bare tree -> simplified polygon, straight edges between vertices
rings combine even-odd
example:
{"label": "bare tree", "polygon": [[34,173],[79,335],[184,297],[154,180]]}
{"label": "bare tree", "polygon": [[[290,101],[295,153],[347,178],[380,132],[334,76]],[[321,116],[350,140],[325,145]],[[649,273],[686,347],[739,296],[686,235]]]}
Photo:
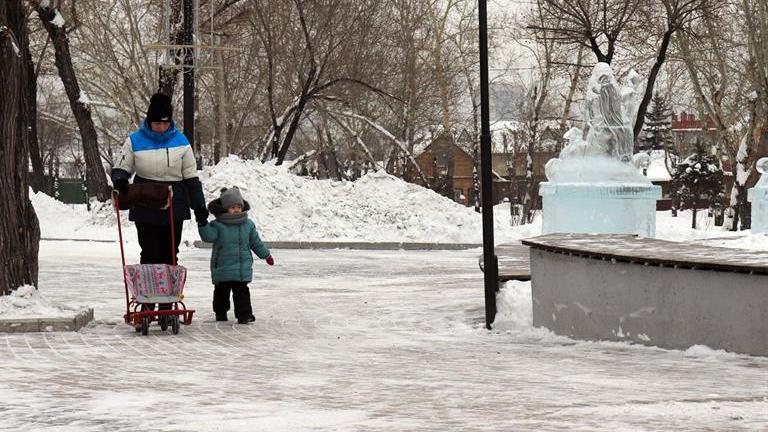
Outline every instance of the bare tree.
{"label": "bare tree", "polygon": [[[665,61],[673,35],[692,21],[696,20],[713,4],[712,0],[659,0],[650,2],[639,0],[541,0],[539,18],[528,25],[532,29],[550,32],[547,37],[562,44],[589,48],[599,62],[611,63],[622,44],[627,45],[624,50],[629,53],[632,39],[638,39],[640,43],[634,43],[635,46],[642,46],[648,39],[648,30],[653,28],[659,21],[663,23],[659,40],[654,42],[648,52],[653,52],[654,61],[649,70],[645,90],[638,106],[633,129],[636,138],[642,129],[646,110],[653,95],[655,83]],[[648,53],[636,53],[642,57]]]}
{"label": "bare tree", "polygon": [[49,3],[44,4],[37,0],[31,0],[32,4],[53,43],[57,69],[69,100],[70,106],[77,122],[82,139],[83,153],[85,157],[87,176],[94,190],[99,201],[106,201],[110,195],[110,190],[106,180],[106,174],[101,161],[98,145],[98,139],[87,97],[80,87],[70,51],[66,24],[59,10]]}
{"label": "bare tree", "polygon": [[370,33],[370,15],[376,8],[374,3],[350,5],[339,0],[321,3],[314,1],[295,0],[290,9],[270,2],[254,2],[251,17],[252,30],[258,37],[267,66],[266,81],[266,96],[269,115],[269,124],[267,132],[262,139],[255,140],[240,149],[241,154],[256,143],[261,145],[259,153],[264,159],[270,154],[280,164],[285,158],[302,121],[314,101],[341,98],[348,86],[359,86],[388,97],[387,93],[364,81],[351,68],[356,48],[353,43],[352,35],[363,36]]}
{"label": "bare tree", "polygon": [[[665,23],[665,29],[661,37],[661,41],[657,50],[655,60],[648,75],[645,92],[639,104],[633,130],[634,137],[638,137],[642,129],[646,111],[652,98],[655,84],[660,71],[666,59],[667,53],[674,34],[682,30],[691,23],[699,19],[709,11],[713,4],[713,0],[660,0],[666,14],[659,18]],[[648,22],[652,22],[657,9],[652,7],[646,15]]]}
{"label": "bare tree", "polygon": [[37,285],[38,273],[39,223],[33,207],[29,199],[28,174],[29,161],[28,154],[28,136],[29,111],[24,105],[29,102],[25,80],[29,79],[28,70],[22,53],[29,48],[26,17],[27,13],[23,0],[7,0],[0,3],[0,80],[3,84],[4,93],[0,103],[0,215],[0,266],[4,269],[0,273],[0,295],[5,295],[25,284]]}
{"label": "bare tree", "polygon": [[[715,124],[715,144],[719,150],[736,162],[732,165],[734,184],[731,195],[731,211],[734,216],[732,229],[749,226],[749,204],[746,198],[746,183],[749,179],[749,168],[753,155],[752,134],[744,131],[738,126],[755,122],[755,100],[750,101],[747,95],[750,90],[750,80],[746,75],[749,68],[744,62],[745,56],[741,47],[746,46],[744,30],[736,25],[739,20],[734,18],[734,11],[739,9],[739,1],[729,1],[722,4],[720,8],[705,10],[701,20],[690,23],[677,33],[674,41],[680,61],[685,67],[696,102],[696,109]],[[729,21],[735,25],[722,26]]]}
{"label": "bare tree", "polygon": [[[237,0],[200,0],[200,28],[213,28],[210,37],[202,30],[198,35],[198,43],[233,46],[240,50],[216,51],[214,61],[216,69],[197,69],[199,154],[213,162],[230,153],[262,159],[273,157],[279,162],[319,149],[320,141],[331,144],[341,166],[364,159],[374,166],[383,161],[389,172],[412,179],[422,177],[412,160],[421,145],[429,139],[428,129],[436,127],[476,128],[477,116],[468,112],[476,103],[476,53],[474,3],[469,0],[363,0],[293,0],[287,3]],[[164,26],[160,1],[110,0],[80,0],[68,3],[73,26],[67,28],[75,72],[89,77],[80,83],[90,99],[88,104],[100,143],[102,160],[109,162],[114,148],[143,120],[146,103],[159,84],[166,91],[173,88],[173,61],[147,48],[148,43],[164,42]],[[43,118],[69,131],[67,116],[44,98]],[[167,1],[170,41],[174,42],[179,21],[179,0]],[[353,113],[361,118],[335,114],[324,120],[322,115],[335,112]]]}
{"label": "bare tree", "polygon": [[768,0],[742,0],[745,31],[747,38],[748,60],[746,69],[754,101],[754,116],[747,134],[751,135],[749,139],[754,140],[754,145],[743,160],[744,168],[748,173],[747,177],[742,186],[746,188],[753,186],[759,177],[758,173],[753,168],[755,163],[759,158],[768,156],[768,98]]}
{"label": "bare tree", "polygon": [[540,11],[540,18],[530,24],[532,29],[550,32],[554,38],[562,43],[571,45],[584,46],[591,50],[598,62],[611,63],[616,53],[622,34],[631,23],[642,3],[642,0],[542,0],[536,4]]}

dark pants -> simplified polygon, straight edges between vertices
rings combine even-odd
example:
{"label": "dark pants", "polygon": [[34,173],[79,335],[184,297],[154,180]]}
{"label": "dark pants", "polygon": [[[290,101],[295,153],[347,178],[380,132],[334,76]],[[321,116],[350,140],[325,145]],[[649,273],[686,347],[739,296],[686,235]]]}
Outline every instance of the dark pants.
{"label": "dark pants", "polygon": [[[170,225],[156,225],[136,222],[136,227],[138,235],[138,239],[141,250],[140,264],[173,264],[173,256],[178,254],[178,249],[181,239],[183,221],[175,221],[174,226],[175,243],[172,250],[171,241],[171,232]],[[171,304],[162,304],[159,309],[171,309]],[[149,305],[142,305],[142,310],[150,309]]]}
{"label": "dark pants", "polygon": [[142,223],[136,223],[138,235],[138,240],[141,250],[140,264],[173,264],[173,253],[178,254],[178,248],[181,241],[181,237],[183,221],[175,221],[174,227],[175,243],[172,250],[171,241],[171,234],[170,225],[157,225]]}
{"label": "dark pants", "polygon": [[216,315],[225,315],[230,308],[230,303],[229,299],[231,290],[234,304],[235,317],[238,319],[247,319],[253,315],[250,299],[250,295],[248,286],[246,282],[232,281],[226,281],[215,284],[213,299],[213,309]]}

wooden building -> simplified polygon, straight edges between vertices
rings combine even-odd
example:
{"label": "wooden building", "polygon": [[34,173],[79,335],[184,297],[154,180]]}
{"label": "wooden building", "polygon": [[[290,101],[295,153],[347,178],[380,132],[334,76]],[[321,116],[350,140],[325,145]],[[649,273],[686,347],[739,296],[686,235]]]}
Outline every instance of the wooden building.
{"label": "wooden building", "polygon": [[[469,206],[473,205],[473,170],[475,159],[468,149],[474,147],[468,134],[464,132],[455,138],[453,134],[443,134],[437,137],[416,156],[416,161],[430,183],[430,188],[443,195],[451,198],[455,201]],[[506,200],[521,202],[525,194],[526,184],[526,164],[528,156],[528,151],[509,149],[505,153],[500,146],[495,145],[492,157],[493,195],[493,203],[500,203]],[[559,134],[549,133],[540,149],[533,154],[534,176],[534,194],[538,193],[538,183],[545,180],[544,166],[548,160],[557,155],[557,146],[553,138]],[[539,207],[537,194],[534,200],[534,206]],[[479,155],[477,155],[479,177]],[[414,181],[421,184],[418,178]]]}

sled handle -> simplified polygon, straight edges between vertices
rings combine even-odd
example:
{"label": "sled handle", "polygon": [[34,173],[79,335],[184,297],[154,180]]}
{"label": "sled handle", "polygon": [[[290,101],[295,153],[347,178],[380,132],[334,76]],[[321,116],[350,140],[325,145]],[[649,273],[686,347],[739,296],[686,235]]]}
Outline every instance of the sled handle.
{"label": "sled handle", "polygon": [[175,240],[175,227],[174,223],[173,202],[173,198],[172,187],[169,185],[168,204],[169,213],[171,236],[171,247],[172,265],[177,265],[176,249]]}
{"label": "sled handle", "polygon": [[127,280],[125,270],[125,261],[123,241],[121,222],[119,203],[119,192],[113,191],[112,198],[113,196],[113,203],[116,211],[117,217],[118,230],[120,247],[124,285],[126,304],[126,316],[130,315],[129,302],[129,295],[127,285]]}

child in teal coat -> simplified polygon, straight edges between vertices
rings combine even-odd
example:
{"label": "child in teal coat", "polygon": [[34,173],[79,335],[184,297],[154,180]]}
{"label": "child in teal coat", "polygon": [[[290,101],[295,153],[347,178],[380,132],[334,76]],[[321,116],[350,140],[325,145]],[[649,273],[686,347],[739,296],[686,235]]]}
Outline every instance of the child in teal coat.
{"label": "child in teal coat", "polygon": [[248,202],[244,201],[238,187],[222,189],[220,197],[208,204],[208,209],[217,219],[209,223],[205,219],[198,224],[199,233],[202,240],[214,244],[210,264],[212,279],[214,285],[213,306],[217,321],[227,321],[227,313],[230,307],[229,296],[232,291],[235,316],[239,324],[246,324],[255,320],[252,310],[248,285],[252,280],[253,273],[252,269],[253,261],[251,251],[271,266],[274,262],[269,250],[262,242],[256,230],[255,224],[248,218],[247,212],[250,208]]}

